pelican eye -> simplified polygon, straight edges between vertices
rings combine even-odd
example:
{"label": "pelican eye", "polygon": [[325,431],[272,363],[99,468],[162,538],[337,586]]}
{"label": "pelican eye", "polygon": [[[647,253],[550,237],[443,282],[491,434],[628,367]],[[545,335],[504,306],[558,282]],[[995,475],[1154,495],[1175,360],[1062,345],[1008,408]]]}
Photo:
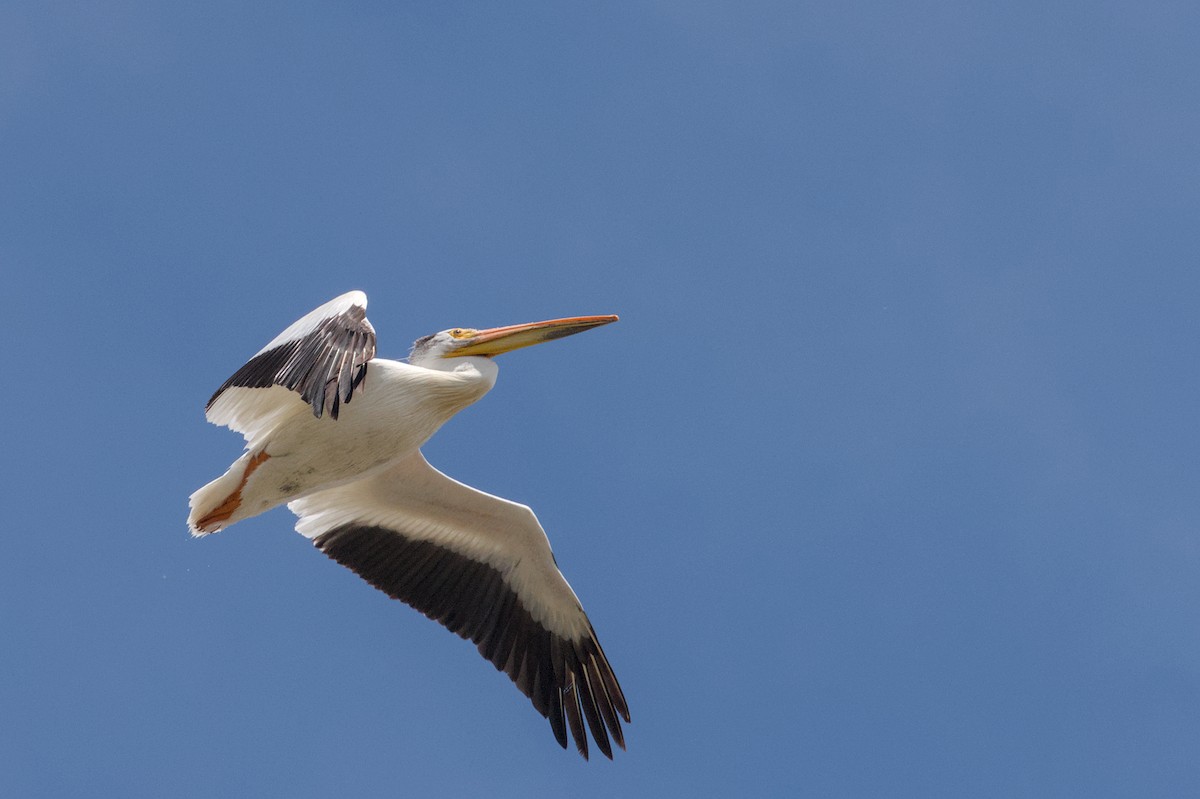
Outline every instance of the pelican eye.
{"label": "pelican eye", "polygon": [[457,339],[467,338],[473,335],[476,331],[472,329],[454,328],[449,331],[449,335],[454,338]]}

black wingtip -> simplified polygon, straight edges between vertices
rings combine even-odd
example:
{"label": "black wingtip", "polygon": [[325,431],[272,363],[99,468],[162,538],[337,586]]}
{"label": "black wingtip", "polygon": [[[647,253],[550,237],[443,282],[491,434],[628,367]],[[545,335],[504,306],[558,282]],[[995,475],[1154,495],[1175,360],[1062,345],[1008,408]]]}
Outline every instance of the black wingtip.
{"label": "black wingtip", "polygon": [[443,546],[388,527],[349,523],[324,531],[313,538],[313,545],[392,597],[404,601],[459,636],[473,641],[480,654],[499,670],[504,671],[550,725],[556,742],[565,750],[572,738],[581,757],[589,760],[590,736],[605,757],[613,760],[613,743],[623,749],[627,748],[619,719],[629,720],[629,709],[593,631],[575,641],[553,634],[533,618],[498,568]]}
{"label": "black wingtip", "polygon": [[578,696],[579,692],[574,681],[570,681],[563,691],[564,707],[572,736],[575,742],[577,750],[584,759],[588,760],[588,744],[582,716],[582,712]]}

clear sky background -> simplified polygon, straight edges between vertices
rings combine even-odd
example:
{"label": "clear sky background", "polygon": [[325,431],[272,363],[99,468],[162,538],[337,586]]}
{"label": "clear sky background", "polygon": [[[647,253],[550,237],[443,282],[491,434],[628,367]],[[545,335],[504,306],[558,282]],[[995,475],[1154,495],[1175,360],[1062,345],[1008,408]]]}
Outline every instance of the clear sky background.
{"label": "clear sky background", "polygon": [[[669,2],[592,4],[15,2],[0,6],[0,329],[5,350],[0,575],[0,785],[7,796],[1047,796],[1193,796],[1200,792],[1200,511],[1197,398],[1200,387],[1200,13],[1194,3],[914,3]],[[456,478],[535,507],[630,699],[629,752],[584,763],[470,645],[362,583],[299,538],[283,508],[198,542],[185,531],[186,497],[238,456],[240,436],[204,423],[203,402],[228,375],[297,316],[350,288],[367,290],[383,356],[402,357],[415,337],[453,326],[485,327],[574,314],[620,313],[620,324],[503,358],[496,390],[450,423],[426,448],[430,461]]]}

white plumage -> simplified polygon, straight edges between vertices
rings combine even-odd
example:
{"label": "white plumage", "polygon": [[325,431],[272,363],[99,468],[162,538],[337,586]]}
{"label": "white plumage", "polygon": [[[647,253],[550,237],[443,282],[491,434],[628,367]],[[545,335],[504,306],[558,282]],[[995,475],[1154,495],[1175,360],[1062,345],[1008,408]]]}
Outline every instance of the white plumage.
{"label": "white plumage", "polygon": [[588,755],[585,721],[602,752],[611,758],[610,738],[625,746],[618,716],[629,722],[627,703],[581,605],[557,567],[545,534],[530,508],[481,492],[450,479],[429,465],[419,449],[451,416],[488,393],[497,377],[494,355],[616,321],[616,316],[578,317],[480,331],[456,328],[417,340],[408,363],[374,358],[376,332],[365,317],[366,295],[355,290],[328,302],[289,326],[232,376],[208,401],[207,420],[244,434],[247,451],[221,476],[191,495],[188,525],[195,536],[207,535],[284,503],[300,518],[295,528],[327,554],[393,597],[401,599],[477,645],[482,655],[507,673],[549,721],[560,744],[566,747],[568,727],[581,754]]}

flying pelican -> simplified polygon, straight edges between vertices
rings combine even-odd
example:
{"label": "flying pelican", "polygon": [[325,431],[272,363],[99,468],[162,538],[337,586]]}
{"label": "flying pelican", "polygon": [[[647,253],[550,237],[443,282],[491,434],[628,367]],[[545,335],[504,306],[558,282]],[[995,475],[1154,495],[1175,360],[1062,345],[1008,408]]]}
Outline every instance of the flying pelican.
{"label": "flying pelican", "polygon": [[580,755],[589,755],[584,719],[599,749],[611,760],[610,738],[625,748],[619,717],[631,721],[626,700],[580,602],[556,566],[547,537],[530,508],[460,484],[430,466],[419,449],[449,418],[491,390],[499,372],[492,356],[615,322],[616,315],[577,317],[482,330],[455,328],[417,339],[406,362],[374,358],[377,335],[366,317],[367,295],[354,290],[324,304],[289,326],[229,378],[206,403],[206,420],[244,434],[246,451],[222,476],[191,494],[188,524],[193,536],[207,535],[284,503],[299,517],[295,528],[320,550],[390,596],[404,602],[476,645],[481,655],[509,676],[549,723],[559,744],[566,749],[568,726]]}

